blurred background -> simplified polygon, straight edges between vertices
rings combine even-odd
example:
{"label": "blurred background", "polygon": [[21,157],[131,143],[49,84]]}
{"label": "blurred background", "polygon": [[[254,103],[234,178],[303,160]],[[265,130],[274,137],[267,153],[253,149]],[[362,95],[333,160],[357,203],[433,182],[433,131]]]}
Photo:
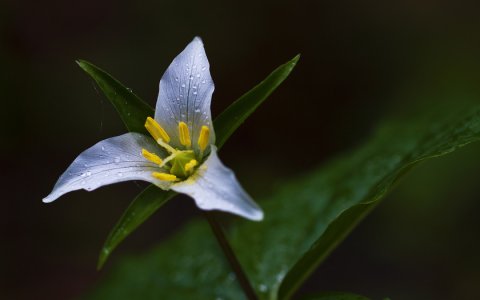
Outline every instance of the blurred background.
{"label": "blurred background", "polygon": [[[106,70],[154,106],[159,78],[173,59],[196,34],[203,38],[216,87],[212,109],[215,116],[281,64],[301,52],[300,63],[291,76],[228,142],[221,152],[222,160],[233,169],[248,191],[257,199],[274,191],[276,181],[298,175],[365,141],[378,123],[392,114],[404,113],[404,107],[422,106],[447,99],[454,102],[459,94],[480,95],[479,84],[480,23],[477,6],[465,1],[242,1],[237,3],[224,1],[48,1],[5,0],[0,3],[0,151],[2,198],[0,265],[0,299],[76,299],[93,287],[123,253],[139,254],[171,235],[184,223],[200,214],[189,198],[179,197],[167,204],[119,247],[102,273],[95,270],[97,255],[108,233],[128,204],[145,185],[131,182],[103,188],[91,193],[81,191],[69,194],[52,204],[42,204],[41,199],[48,194],[59,176],[80,152],[102,139],[123,133],[125,129],[113,108],[73,60],[81,58],[88,60]],[[480,283],[479,202],[480,146],[476,145],[420,166],[374,211],[312,276],[298,294],[321,290],[353,291],[377,299],[472,299],[480,296]],[[302,156],[289,152],[289,140],[305,150]],[[307,140],[313,133],[317,140]],[[290,164],[280,164],[287,158]]]}

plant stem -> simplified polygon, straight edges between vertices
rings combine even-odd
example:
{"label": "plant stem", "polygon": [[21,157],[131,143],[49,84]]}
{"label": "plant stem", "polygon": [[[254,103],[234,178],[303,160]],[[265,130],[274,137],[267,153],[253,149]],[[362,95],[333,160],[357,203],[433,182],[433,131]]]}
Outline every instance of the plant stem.
{"label": "plant stem", "polygon": [[235,273],[239,283],[248,299],[251,300],[259,300],[249,281],[239,262],[230,245],[227,239],[221,226],[215,218],[213,213],[208,211],[204,211],[207,220],[225,256],[229,262],[232,268]]}

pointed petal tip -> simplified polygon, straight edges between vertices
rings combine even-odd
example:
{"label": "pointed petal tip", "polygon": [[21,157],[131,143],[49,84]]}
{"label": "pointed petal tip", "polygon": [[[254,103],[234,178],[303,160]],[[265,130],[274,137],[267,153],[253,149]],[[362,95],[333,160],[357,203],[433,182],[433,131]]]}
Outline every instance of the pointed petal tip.
{"label": "pointed petal tip", "polygon": [[258,221],[262,221],[264,218],[264,214],[262,210],[259,210],[255,212],[255,213],[248,217],[250,220],[260,222]]}
{"label": "pointed petal tip", "polygon": [[41,200],[43,201],[41,202],[46,203],[50,203],[54,201],[56,199],[50,196],[52,195],[49,195]]}
{"label": "pointed petal tip", "polygon": [[192,42],[198,42],[203,45],[203,41],[201,37],[199,36],[195,36]]}

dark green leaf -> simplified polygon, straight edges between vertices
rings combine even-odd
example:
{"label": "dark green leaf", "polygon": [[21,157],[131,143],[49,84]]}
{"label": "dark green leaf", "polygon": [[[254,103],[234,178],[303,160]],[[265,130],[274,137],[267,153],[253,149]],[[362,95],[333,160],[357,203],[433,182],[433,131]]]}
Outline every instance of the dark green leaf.
{"label": "dark green leaf", "polygon": [[[239,221],[230,232],[230,241],[255,289],[261,299],[288,299],[303,281],[368,212],[390,191],[395,182],[421,161],[446,154],[480,139],[480,105],[474,105],[451,118],[445,118],[448,111],[431,118],[412,119],[384,124],[371,140],[361,147],[340,157],[305,176],[285,183],[279,191],[261,203],[266,215],[264,222]],[[229,269],[218,252],[218,246],[211,242],[211,234],[201,225],[194,223],[172,241],[165,242],[145,257],[127,260],[114,269],[110,278],[101,287],[101,299],[128,299],[120,296],[133,292],[145,299],[168,298],[177,292],[184,299],[214,299],[219,296],[228,299],[244,299],[238,287],[229,281]],[[202,279],[200,283],[195,281],[196,276]],[[162,283],[157,289],[156,282]]]}
{"label": "dark green leaf", "polygon": [[83,60],[78,60],[77,63],[86,73],[92,77],[118,112],[122,120],[129,131],[148,134],[144,126],[146,118],[154,115],[154,111],[150,106],[131,91],[103,70],[88,62]]}
{"label": "dark green leaf", "polygon": [[362,296],[350,293],[338,292],[323,292],[325,293],[320,293],[302,298],[302,300],[369,300],[369,298]]}
{"label": "dark green leaf", "polygon": [[102,284],[88,297],[82,297],[82,299],[116,300],[138,299],[147,300],[170,299],[245,299],[242,290],[238,287],[234,275],[231,271],[206,222],[196,222],[190,224],[183,230],[181,235],[175,237],[166,245],[160,245],[143,257],[132,257],[117,264],[109,275],[108,281]]}
{"label": "dark green leaf", "polygon": [[167,192],[160,189],[153,185],[151,185],[144,190],[133,200],[124,213],[107,238],[101,251],[99,257],[97,268],[100,270],[113,250],[134,230],[151,216],[159,208],[176,194],[175,192],[171,191]]}
{"label": "dark green leaf", "polygon": [[[274,70],[267,78],[228,107],[219,117],[214,120],[214,126],[216,130],[217,144],[219,150],[231,135],[268,97],[288,76],[298,61],[298,56]],[[104,71],[85,61],[79,61],[78,64],[95,80],[107,97],[117,109],[128,130],[147,134],[144,127],[147,116],[153,116],[153,110],[142,100]],[[101,268],[111,253],[118,245],[122,241],[168,200],[173,197],[175,193],[168,193],[157,188],[151,186],[136,198],[126,210],[109,235],[103,247],[99,257],[98,268]]]}

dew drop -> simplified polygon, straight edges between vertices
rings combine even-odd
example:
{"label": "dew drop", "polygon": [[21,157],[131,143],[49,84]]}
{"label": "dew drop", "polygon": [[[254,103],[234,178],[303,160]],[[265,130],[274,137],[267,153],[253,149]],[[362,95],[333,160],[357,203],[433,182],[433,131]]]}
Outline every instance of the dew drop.
{"label": "dew drop", "polygon": [[197,92],[195,91],[194,90],[193,95],[197,95]]}
{"label": "dew drop", "polygon": [[199,77],[201,76],[199,72],[196,76],[197,78],[201,78]]}
{"label": "dew drop", "polygon": [[121,157],[116,157],[114,160],[115,163],[119,163],[121,161],[120,158]]}
{"label": "dew drop", "polygon": [[187,85],[183,84],[181,86],[182,88],[186,88],[184,87]]}
{"label": "dew drop", "polygon": [[123,175],[123,173],[122,172],[118,172],[117,175],[118,177],[122,177]]}
{"label": "dew drop", "polygon": [[194,78],[191,74],[189,77],[189,80],[193,80]]}
{"label": "dew drop", "polygon": [[200,69],[203,71],[207,70],[206,69],[206,67],[204,66]]}
{"label": "dew drop", "polygon": [[101,146],[101,150],[104,151],[105,151],[105,147],[103,146]]}
{"label": "dew drop", "polygon": [[204,84],[206,83],[206,80],[202,80],[201,83]]}
{"label": "dew drop", "polygon": [[196,113],[200,113],[200,109],[196,109],[195,111]]}
{"label": "dew drop", "polygon": [[264,292],[266,292],[268,288],[265,284],[260,284],[259,287],[259,291]]}
{"label": "dew drop", "polygon": [[177,81],[178,83],[179,79],[178,77],[177,77],[175,77],[175,81]]}
{"label": "dew drop", "polygon": [[91,172],[89,171],[87,171],[86,174],[86,176],[91,176]]}

